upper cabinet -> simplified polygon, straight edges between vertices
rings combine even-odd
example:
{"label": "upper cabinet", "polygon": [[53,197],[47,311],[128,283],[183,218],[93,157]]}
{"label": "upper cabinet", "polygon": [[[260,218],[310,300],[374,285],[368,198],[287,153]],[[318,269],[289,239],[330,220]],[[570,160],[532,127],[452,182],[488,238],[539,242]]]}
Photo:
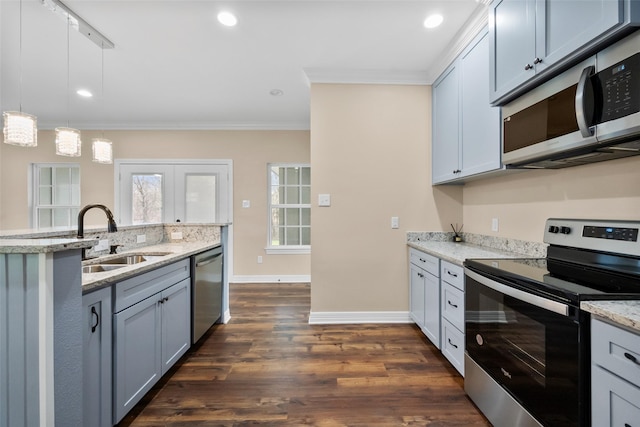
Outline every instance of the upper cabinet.
{"label": "upper cabinet", "polygon": [[489,13],[490,59],[490,99],[493,104],[502,104],[529,89],[565,66],[577,61],[601,45],[622,35],[632,26],[640,22],[640,2],[632,0],[497,0],[492,3]]}
{"label": "upper cabinet", "polygon": [[438,184],[459,181],[466,178],[501,168],[500,109],[489,104],[489,37],[486,28],[465,48],[461,54],[433,84],[432,167],[432,184]]}

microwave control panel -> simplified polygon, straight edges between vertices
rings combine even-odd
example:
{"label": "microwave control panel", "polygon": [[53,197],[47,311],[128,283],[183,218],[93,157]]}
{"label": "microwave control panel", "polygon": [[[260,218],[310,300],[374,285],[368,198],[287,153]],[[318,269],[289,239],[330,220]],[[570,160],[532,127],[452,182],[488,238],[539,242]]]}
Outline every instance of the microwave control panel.
{"label": "microwave control panel", "polygon": [[627,116],[640,111],[640,52],[616,64],[601,71],[597,74],[601,90],[602,102],[601,123]]}

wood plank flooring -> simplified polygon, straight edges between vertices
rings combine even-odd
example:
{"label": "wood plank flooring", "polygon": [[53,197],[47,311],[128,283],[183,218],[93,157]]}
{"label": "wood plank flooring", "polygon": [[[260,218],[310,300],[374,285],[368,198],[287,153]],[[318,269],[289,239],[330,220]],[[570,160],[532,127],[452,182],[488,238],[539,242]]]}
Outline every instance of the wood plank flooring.
{"label": "wood plank flooring", "polygon": [[249,426],[253,425],[286,426],[310,425],[323,427],[344,426],[491,426],[464,393],[462,379],[414,325],[309,325],[310,294],[308,284],[232,284],[230,291],[231,321],[226,325],[215,325],[132,411],[118,426]]}

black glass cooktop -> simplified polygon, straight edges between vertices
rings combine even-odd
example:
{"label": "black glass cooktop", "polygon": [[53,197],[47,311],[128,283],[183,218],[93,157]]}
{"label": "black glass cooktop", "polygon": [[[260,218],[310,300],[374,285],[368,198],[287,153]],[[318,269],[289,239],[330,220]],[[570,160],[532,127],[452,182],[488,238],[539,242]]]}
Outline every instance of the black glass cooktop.
{"label": "black glass cooktop", "polygon": [[465,266],[482,275],[507,285],[553,299],[570,303],[577,306],[580,301],[599,300],[640,299],[640,260],[632,257],[622,257],[610,254],[586,251],[564,253],[562,248],[558,249],[550,247],[549,254],[560,258],[490,259],[470,259],[465,262]]}

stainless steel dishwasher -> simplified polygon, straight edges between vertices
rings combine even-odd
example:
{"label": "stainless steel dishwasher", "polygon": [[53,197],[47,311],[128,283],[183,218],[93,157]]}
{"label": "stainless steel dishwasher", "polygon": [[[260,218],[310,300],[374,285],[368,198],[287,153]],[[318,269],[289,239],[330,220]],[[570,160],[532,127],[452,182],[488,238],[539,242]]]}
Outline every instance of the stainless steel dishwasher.
{"label": "stainless steel dishwasher", "polygon": [[217,247],[192,257],[192,331],[192,343],[196,343],[210,327],[220,319],[222,314],[223,261],[223,253],[222,246]]}

